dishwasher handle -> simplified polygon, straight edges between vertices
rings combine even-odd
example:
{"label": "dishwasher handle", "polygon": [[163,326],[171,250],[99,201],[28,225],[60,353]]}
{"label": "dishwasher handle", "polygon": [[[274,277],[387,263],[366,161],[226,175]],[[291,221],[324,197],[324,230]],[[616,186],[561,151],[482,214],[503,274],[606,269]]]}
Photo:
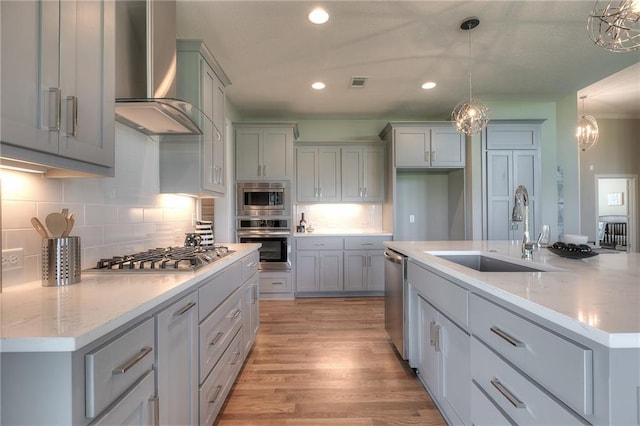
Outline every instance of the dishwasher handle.
{"label": "dishwasher handle", "polygon": [[402,255],[394,251],[389,250],[385,250],[384,253],[384,258],[389,261],[394,262],[392,263],[403,264],[404,262],[405,256]]}

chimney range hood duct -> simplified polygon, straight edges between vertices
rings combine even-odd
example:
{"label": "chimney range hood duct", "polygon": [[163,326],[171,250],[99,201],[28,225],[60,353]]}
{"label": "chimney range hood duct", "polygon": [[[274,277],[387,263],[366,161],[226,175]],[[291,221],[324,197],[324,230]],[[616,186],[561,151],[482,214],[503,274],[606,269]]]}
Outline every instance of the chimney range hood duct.
{"label": "chimney range hood duct", "polygon": [[202,112],[190,103],[176,98],[176,1],[131,0],[116,2],[116,99],[115,110],[116,120],[147,135],[201,135],[202,132],[196,123],[201,122]]}

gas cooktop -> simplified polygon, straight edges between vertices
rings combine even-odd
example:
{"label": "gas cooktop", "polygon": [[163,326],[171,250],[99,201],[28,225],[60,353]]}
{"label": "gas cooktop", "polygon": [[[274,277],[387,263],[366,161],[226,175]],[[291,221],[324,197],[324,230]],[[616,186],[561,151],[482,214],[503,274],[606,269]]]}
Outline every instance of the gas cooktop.
{"label": "gas cooktop", "polygon": [[99,260],[95,268],[90,271],[123,272],[154,272],[158,273],[169,272],[193,272],[218,260],[234,252],[223,246],[204,248],[187,246],[189,247],[171,247],[150,249],[146,251],[127,255],[113,257]]}

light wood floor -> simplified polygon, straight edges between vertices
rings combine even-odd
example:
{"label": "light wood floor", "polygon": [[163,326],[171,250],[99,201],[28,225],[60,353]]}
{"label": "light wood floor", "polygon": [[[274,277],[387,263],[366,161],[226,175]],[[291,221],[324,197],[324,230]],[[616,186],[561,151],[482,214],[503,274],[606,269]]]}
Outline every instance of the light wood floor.
{"label": "light wood floor", "polygon": [[260,330],[253,349],[218,419],[218,425],[327,425],[445,425],[444,420],[408,365],[400,361],[394,351],[384,328],[384,299],[377,298],[316,298],[281,301],[267,300],[260,302],[261,318]]}

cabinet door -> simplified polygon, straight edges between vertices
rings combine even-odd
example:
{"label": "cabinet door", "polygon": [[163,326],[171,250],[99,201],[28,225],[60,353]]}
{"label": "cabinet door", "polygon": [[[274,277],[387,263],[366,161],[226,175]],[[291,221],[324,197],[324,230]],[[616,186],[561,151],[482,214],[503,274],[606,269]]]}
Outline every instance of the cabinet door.
{"label": "cabinet door", "polygon": [[298,251],[296,255],[296,291],[317,291],[319,288],[319,259],[318,252],[314,251]]}
{"label": "cabinet door", "polygon": [[463,134],[458,133],[450,126],[447,127],[434,127],[431,131],[432,138],[431,143],[431,166],[436,167],[465,167],[465,139]]}
{"label": "cabinet door", "polygon": [[296,148],[296,181],[297,201],[301,202],[305,202],[309,201],[313,202],[318,201],[317,181],[318,173],[318,148]]}
{"label": "cabinet door", "polygon": [[512,240],[511,223],[511,210],[513,206],[512,157],[511,151],[497,150],[489,150],[487,155],[487,228],[489,240]]}
{"label": "cabinet door", "polygon": [[439,340],[440,332],[438,324],[438,313],[436,309],[422,298],[419,298],[419,315],[420,319],[419,338],[419,363],[418,368],[420,376],[423,382],[433,395],[438,399],[441,394],[440,384],[441,382],[441,372],[439,351],[441,342]]}
{"label": "cabinet door", "polygon": [[225,148],[224,127],[219,128],[214,125],[213,132],[213,155],[212,168],[213,182],[212,189],[219,194],[224,194],[225,190],[225,176],[224,169],[225,159]]}
{"label": "cabinet door", "polygon": [[344,253],[344,287],[346,291],[362,291],[367,290],[368,253],[367,251],[346,250]]}
{"label": "cabinet door", "polygon": [[238,129],[236,132],[236,178],[239,180],[257,180],[261,179],[261,171],[260,148],[262,140],[262,134],[259,130],[247,129]]}
{"label": "cabinet door", "polygon": [[368,147],[363,149],[363,154],[362,158],[363,162],[362,168],[363,184],[363,200],[371,202],[380,201],[384,201],[385,175],[384,158],[385,156],[383,147]]}
{"label": "cabinet door", "polygon": [[398,128],[394,129],[394,139],[395,161],[396,167],[427,167],[430,165],[431,135],[430,129],[425,127],[412,127],[410,128]]}
{"label": "cabinet door", "polygon": [[214,87],[213,112],[213,119],[215,127],[222,132],[225,126],[225,119],[226,115],[225,108],[225,103],[226,97],[225,88],[221,81],[216,77],[214,81],[215,86]]}
{"label": "cabinet door", "polygon": [[341,197],[340,156],[340,147],[320,147],[318,150],[318,165],[317,169],[318,173],[318,201],[340,201]]}
{"label": "cabinet door", "polygon": [[214,121],[214,102],[216,91],[216,82],[217,78],[208,64],[201,56],[199,59],[201,83],[201,95],[200,103],[202,112],[211,120]]}
{"label": "cabinet door", "polygon": [[339,251],[327,250],[318,252],[320,261],[319,270],[319,291],[342,291],[344,287],[343,284],[343,254],[342,250]]}
{"label": "cabinet door", "polygon": [[113,2],[65,1],[60,1],[60,88],[62,96],[61,119],[61,129],[58,153],[63,156],[110,167],[114,166],[114,131],[115,73],[115,36],[113,22],[115,22],[115,7]]}
{"label": "cabinet door", "polygon": [[442,374],[441,397],[443,408],[452,422],[464,424],[471,424],[470,417],[470,390],[471,382],[470,359],[470,336],[464,332],[440,313],[438,322],[440,326],[440,345],[442,361]]}
{"label": "cabinet door", "polygon": [[158,404],[158,399],[154,395],[154,381],[153,372],[150,372],[107,412],[90,425],[95,425],[114,426],[118,425],[139,426],[149,426],[158,422],[154,418],[155,407],[154,404]]}
{"label": "cabinet door", "polygon": [[160,424],[166,425],[189,424],[196,424],[198,417],[198,322],[197,293],[194,292],[160,313],[156,316],[157,338],[157,356],[156,363],[158,396],[161,402],[159,408]]}
{"label": "cabinet door", "polygon": [[368,258],[369,256],[368,265],[368,289],[374,291],[384,291],[384,250],[373,250],[368,252]]}
{"label": "cabinet door", "polygon": [[[207,190],[214,191],[216,188],[214,176],[214,147],[215,143],[214,138],[215,129],[212,121],[207,117],[203,117],[200,127],[203,133],[201,137],[200,158],[201,167],[200,172],[200,179],[202,188]],[[190,167],[186,165],[187,171]]]}
{"label": "cabinet door", "polygon": [[362,158],[363,154],[362,150],[358,147],[346,147],[342,149],[341,160],[341,179],[342,201],[363,201],[363,187],[362,166],[363,162]]}
{"label": "cabinet door", "polygon": [[59,3],[50,1],[39,2],[31,1],[13,1],[0,3],[1,17],[2,84],[0,92],[1,96],[2,113],[1,142],[46,152],[58,153],[59,104],[57,102],[59,83],[58,63],[59,59]]}
{"label": "cabinet door", "polygon": [[293,176],[291,155],[289,151],[292,150],[292,137],[286,129],[270,129],[264,131],[263,145],[261,148],[261,157],[263,161],[262,179],[273,179],[277,180],[284,179],[291,179]]}

